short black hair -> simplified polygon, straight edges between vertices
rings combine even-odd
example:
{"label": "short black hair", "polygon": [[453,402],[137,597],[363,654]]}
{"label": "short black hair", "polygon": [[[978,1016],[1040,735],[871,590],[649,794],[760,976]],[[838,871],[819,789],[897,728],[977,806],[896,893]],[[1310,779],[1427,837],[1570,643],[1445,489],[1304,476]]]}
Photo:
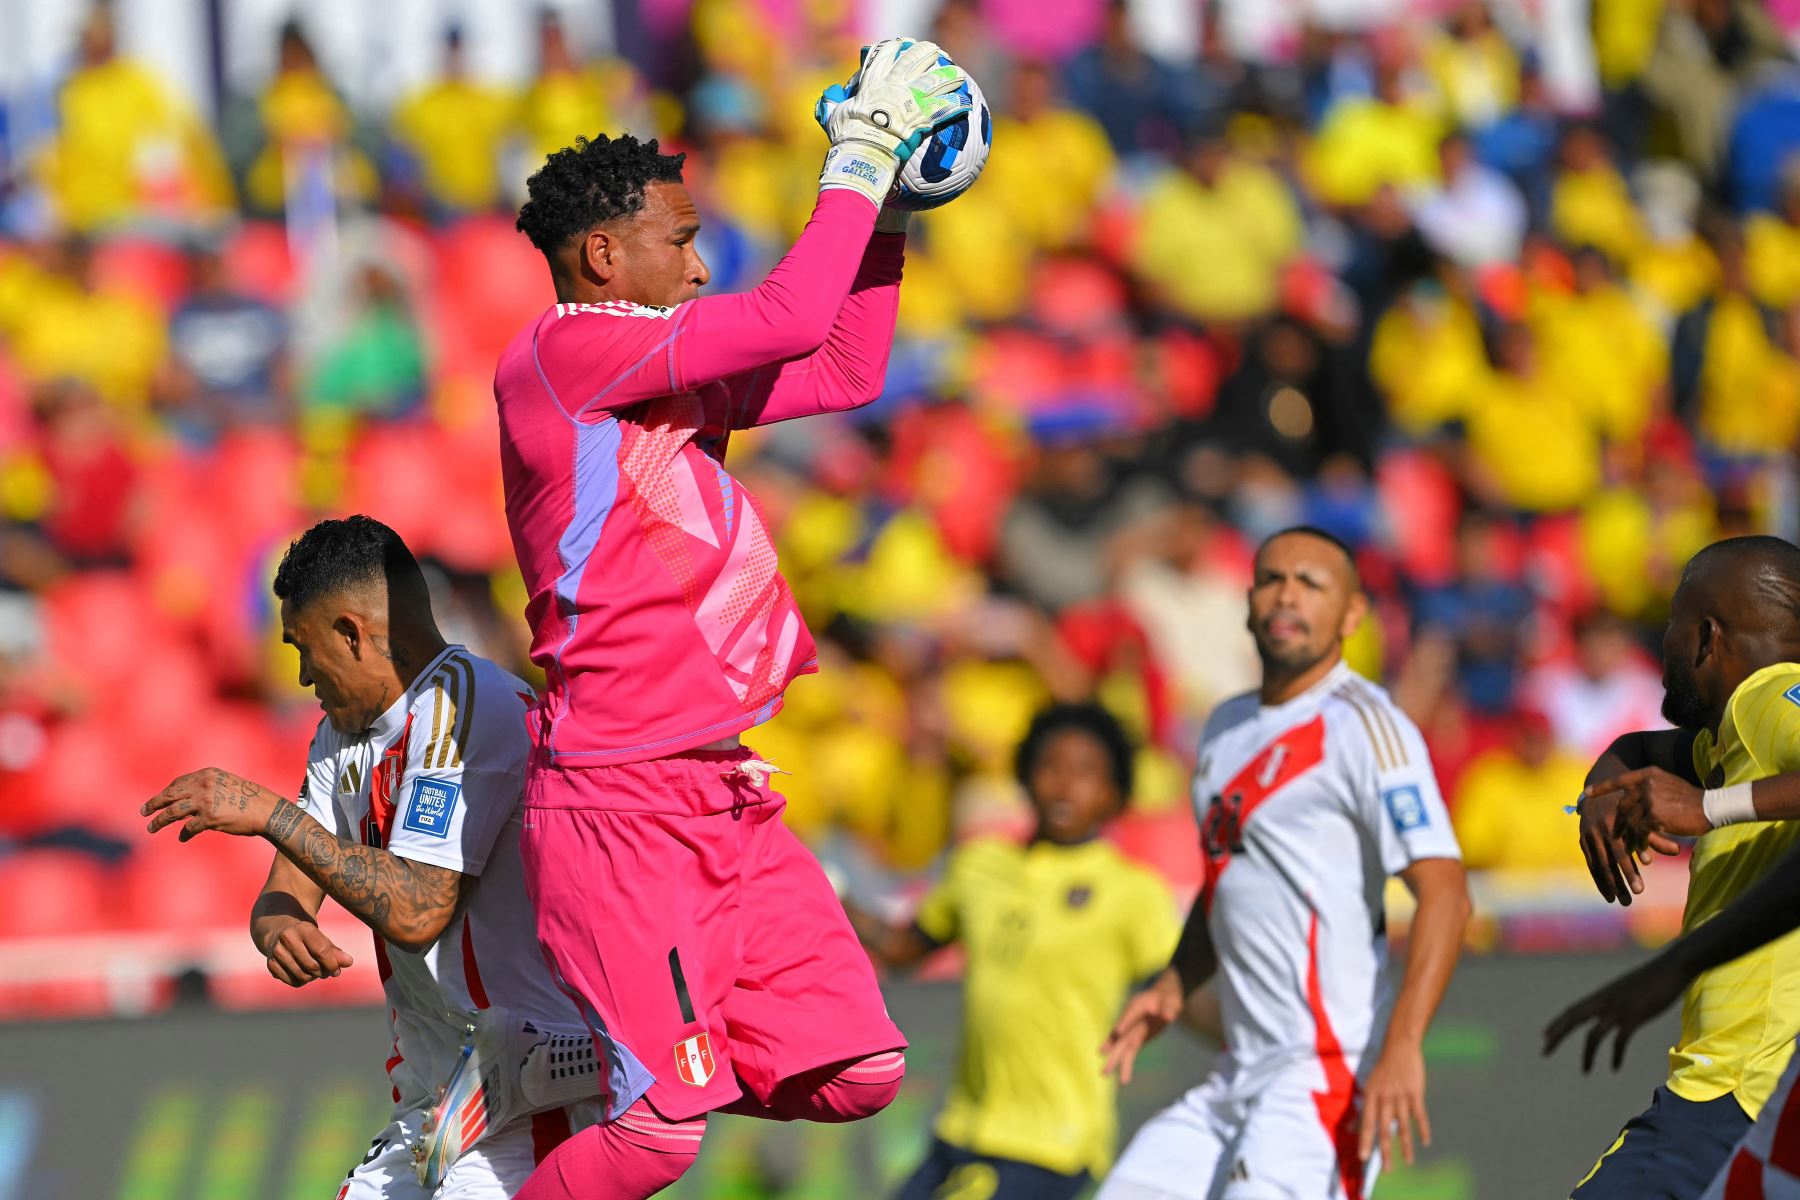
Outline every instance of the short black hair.
{"label": "short black hair", "polygon": [[1756,572],[1747,589],[1737,594],[1737,598],[1753,604],[1792,640],[1800,640],[1800,546],[1778,537],[1767,535],[1747,535],[1720,540],[1702,549],[1692,557],[1683,572],[1683,582],[1700,576],[1717,567],[1731,565],[1748,566]]}
{"label": "short black hair", "polygon": [[1281,529],[1265,538],[1257,547],[1256,557],[1260,558],[1263,551],[1276,540],[1293,535],[1303,535],[1324,541],[1337,548],[1344,556],[1349,566],[1353,589],[1360,590],[1363,585],[1355,551],[1340,537],[1320,527],[1308,524],[1298,524]]}
{"label": "short black hair", "polygon": [[302,611],[318,599],[360,586],[379,583],[394,591],[416,597],[427,593],[424,576],[412,552],[394,530],[374,518],[359,514],[341,519],[329,519],[317,523],[290,544],[277,569],[272,586],[275,596]]}
{"label": "short black hair", "polygon": [[601,133],[593,140],[578,136],[572,146],[553,152],[527,182],[528,199],[521,208],[515,225],[547,258],[562,250],[569,242],[601,224],[639,211],[644,207],[646,186],[654,182],[681,182],[685,153],[663,154],[656,139],[641,142],[629,133],[611,137]]}
{"label": "short black hair", "polygon": [[1029,780],[1044,747],[1055,734],[1070,730],[1086,733],[1101,743],[1109,755],[1111,776],[1119,792],[1122,807],[1129,802],[1133,790],[1135,746],[1122,724],[1110,711],[1096,703],[1055,703],[1037,713],[1016,750],[1015,773],[1021,785],[1029,789]]}

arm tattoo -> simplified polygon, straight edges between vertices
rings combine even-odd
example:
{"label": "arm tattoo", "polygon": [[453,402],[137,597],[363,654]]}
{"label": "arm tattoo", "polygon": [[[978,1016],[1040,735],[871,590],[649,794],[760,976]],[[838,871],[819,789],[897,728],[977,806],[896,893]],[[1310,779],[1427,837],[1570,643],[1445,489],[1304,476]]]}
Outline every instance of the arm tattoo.
{"label": "arm tattoo", "polygon": [[462,875],[451,869],[405,860],[383,849],[336,837],[295,803],[284,803],[277,806],[265,827],[265,834],[276,847],[342,905],[387,940],[404,946],[426,944],[440,932],[457,904]]}

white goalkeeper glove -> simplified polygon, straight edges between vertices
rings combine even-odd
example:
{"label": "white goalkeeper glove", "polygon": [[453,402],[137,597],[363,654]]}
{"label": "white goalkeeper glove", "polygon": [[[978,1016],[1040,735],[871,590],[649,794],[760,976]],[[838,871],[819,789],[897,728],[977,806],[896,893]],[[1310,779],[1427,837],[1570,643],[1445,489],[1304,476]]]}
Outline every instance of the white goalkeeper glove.
{"label": "white goalkeeper glove", "polygon": [[829,87],[815,107],[815,116],[832,142],[820,180],[820,190],[845,186],[866,195],[879,207],[883,205],[900,167],[933,131],[971,112],[972,105],[962,85],[966,77],[933,42],[889,38],[864,49],[860,68],[846,85]]}

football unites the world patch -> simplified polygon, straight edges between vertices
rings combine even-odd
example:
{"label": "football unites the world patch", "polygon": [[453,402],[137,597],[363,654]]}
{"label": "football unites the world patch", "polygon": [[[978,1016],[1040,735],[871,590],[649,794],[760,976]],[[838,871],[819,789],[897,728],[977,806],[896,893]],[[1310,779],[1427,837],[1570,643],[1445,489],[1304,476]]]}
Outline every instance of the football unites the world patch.
{"label": "football unites the world patch", "polygon": [[460,784],[440,779],[419,779],[415,783],[402,825],[405,830],[441,838],[448,838],[454,811],[460,795]]}
{"label": "football unites the world patch", "polygon": [[1382,791],[1382,799],[1395,826],[1402,833],[1427,826],[1430,820],[1419,789],[1416,785],[1404,785]]}

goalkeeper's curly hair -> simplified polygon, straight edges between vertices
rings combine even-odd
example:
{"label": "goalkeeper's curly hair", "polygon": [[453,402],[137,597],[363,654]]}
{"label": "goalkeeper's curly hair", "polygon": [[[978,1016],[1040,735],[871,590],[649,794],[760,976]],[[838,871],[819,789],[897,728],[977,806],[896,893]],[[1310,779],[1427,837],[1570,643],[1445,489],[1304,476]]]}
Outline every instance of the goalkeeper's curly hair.
{"label": "goalkeeper's curly hair", "polygon": [[657,140],[640,141],[629,133],[613,137],[602,134],[593,140],[578,136],[573,146],[554,152],[527,182],[528,199],[521,207],[515,226],[546,256],[553,256],[572,241],[600,224],[635,213],[644,207],[646,186],[654,182],[680,182],[686,154],[661,154]]}

